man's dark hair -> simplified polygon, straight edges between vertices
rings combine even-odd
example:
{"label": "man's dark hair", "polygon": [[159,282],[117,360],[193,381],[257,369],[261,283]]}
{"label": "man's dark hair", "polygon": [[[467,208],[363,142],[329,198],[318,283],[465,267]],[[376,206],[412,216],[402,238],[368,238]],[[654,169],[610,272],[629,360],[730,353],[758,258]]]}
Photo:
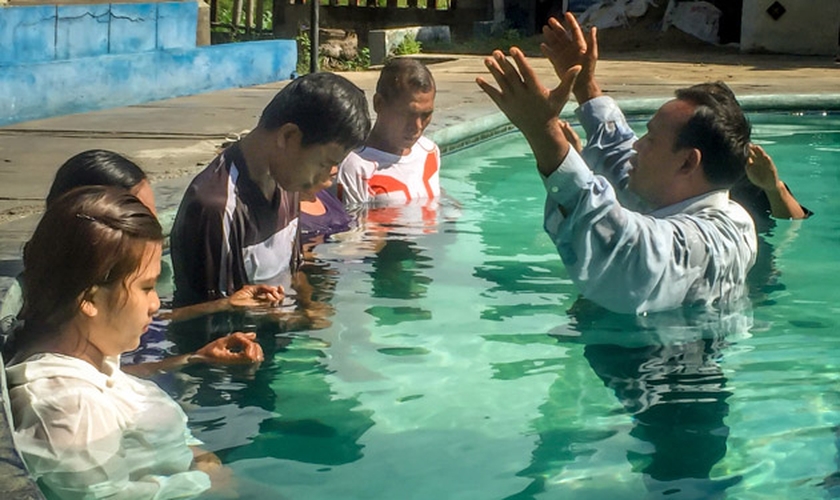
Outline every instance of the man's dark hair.
{"label": "man's dark hair", "polygon": [[54,201],[64,194],[75,188],[85,186],[112,186],[130,190],[148,177],[134,162],[119,154],[111,151],[96,149],[82,152],[68,159],[57,171],[46,201],[47,206],[51,205]]}
{"label": "man's dark hair", "polygon": [[409,92],[418,92],[425,93],[435,91],[435,81],[427,67],[417,60],[409,58],[392,58],[384,65],[377,83],[376,92],[386,101],[390,101]]}
{"label": "man's dark hair", "polygon": [[715,186],[729,187],[745,175],[745,168],[749,155],[751,126],[732,91],[725,83],[721,81],[696,85],[675,91],[677,99],[690,102],[697,105],[693,115],[679,133],[675,145],[677,149],[685,147],[696,148],[701,152],[703,169],[709,181]]}
{"label": "man's dark hair", "polygon": [[351,150],[363,144],[370,130],[371,124],[367,101],[363,91],[344,77],[325,72],[305,75],[294,80],[281,90],[264,109],[258,125],[266,130],[275,130],[288,122],[297,125],[303,133],[302,146],[335,142]]}

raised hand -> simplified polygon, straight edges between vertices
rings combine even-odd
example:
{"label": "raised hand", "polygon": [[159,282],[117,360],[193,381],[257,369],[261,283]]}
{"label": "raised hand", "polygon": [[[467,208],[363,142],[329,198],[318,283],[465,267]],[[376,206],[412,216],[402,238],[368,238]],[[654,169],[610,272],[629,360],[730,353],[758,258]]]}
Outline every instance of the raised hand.
{"label": "raised hand", "polygon": [[746,167],[746,172],[748,180],[764,192],[769,202],[772,216],[777,218],[790,219],[805,219],[811,214],[804,209],[781,180],[776,167],[770,155],[759,146],[754,144],[750,144],[750,155]]}
{"label": "raised hand", "polygon": [[576,77],[581,66],[573,66],[564,74],[559,85],[554,90],[548,90],[538,79],[523,53],[514,46],[509,52],[516,66],[500,51],[494,51],[491,57],[485,58],[485,64],[498,85],[498,89],[479,76],[475,81],[507,117],[525,136],[534,152],[540,171],[545,175],[553,171],[565,157],[570,147],[559,125],[558,115],[568,101]]}
{"label": "raised hand", "polygon": [[771,157],[759,146],[754,144],[750,144],[750,156],[747,163],[746,172],[748,178],[751,183],[765,191],[770,191],[779,189],[780,180],[777,169]]}
{"label": "raised hand", "polygon": [[539,80],[522,52],[517,47],[511,47],[510,54],[516,66],[501,51],[495,50],[491,57],[485,58],[485,63],[499,87],[498,90],[481,77],[476,79],[477,84],[482,88],[514,125],[526,134],[531,131],[542,129],[549,120],[556,120],[569,98],[572,85],[580,67],[576,66],[568,70],[561,82],[555,89],[549,91]]}
{"label": "raised hand", "polygon": [[575,84],[573,91],[578,102],[582,103],[600,95],[601,91],[595,80],[595,69],[599,55],[597,39],[597,28],[593,27],[585,34],[572,13],[566,11],[562,23],[555,18],[549,18],[547,25],[542,28],[544,41],[541,45],[541,52],[552,64],[558,77],[562,78],[570,68],[577,65],[582,67]]}

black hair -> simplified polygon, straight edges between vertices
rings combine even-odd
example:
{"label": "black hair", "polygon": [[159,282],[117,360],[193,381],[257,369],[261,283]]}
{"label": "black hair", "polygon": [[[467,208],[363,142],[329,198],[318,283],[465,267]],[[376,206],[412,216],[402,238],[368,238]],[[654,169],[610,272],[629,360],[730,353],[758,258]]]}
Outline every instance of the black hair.
{"label": "black hair", "polygon": [[302,132],[302,146],[335,142],[351,150],[363,144],[370,130],[371,124],[367,101],[363,91],[347,79],[331,72],[308,74],[294,80],[279,92],[275,96],[262,112],[258,125],[267,130],[275,130],[288,122],[297,125]]}
{"label": "black hair", "polygon": [[141,168],[132,161],[117,153],[110,151],[97,149],[82,152],[70,158],[58,169],[46,200],[47,207],[62,195],[77,187],[86,186],[107,186],[120,187],[129,191],[142,181],[148,178]]}
{"label": "black hair", "polygon": [[123,188],[100,186],[86,186],[73,189],[58,198],[49,205],[24,250],[23,307],[19,315],[22,325],[18,327],[11,342],[4,346],[4,356],[9,359],[22,349],[38,344],[42,339],[55,334],[78,314],[83,297],[95,286],[125,285],[125,280],[140,268],[147,243],[163,244],[163,232],[158,220],[142,202]]}
{"label": "black hair", "polygon": [[751,126],[733,92],[725,83],[721,81],[696,85],[675,91],[677,99],[693,103],[696,107],[693,115],[680,131],[675,142],[675,149],[686,147],[697,148],[701,153],[704,172],[709,182],[716,186],[729,187],[745,175],[745,169],[749,154]]}
{"label": "black hair", "polygon": [[393,58],[388,60],[381,71],[376,87],[376,92],[387,102],[399,97],[408,92],[419,92],[424,93],[436,91],[434,78],[426,66],[417,60],[409,58]]}

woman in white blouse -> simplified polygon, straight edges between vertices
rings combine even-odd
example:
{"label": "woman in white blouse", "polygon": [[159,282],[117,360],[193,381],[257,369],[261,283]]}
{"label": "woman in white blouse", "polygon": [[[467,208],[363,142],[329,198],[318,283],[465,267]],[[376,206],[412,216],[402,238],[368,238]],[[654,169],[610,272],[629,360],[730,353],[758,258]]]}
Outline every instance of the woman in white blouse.
{"label": "woman in white blouse", "polygon": [[119,354],[135,349],[161,303],[154,288],[160,269],[163,235],[157,219],[136,197],[119,188],[87,187],[73,190],[49,206],[24,251],[24,305],[19,317],[24,321],[6,352],[12,356],[7,370],[16,444],[29,470],[50,497],[69,498],[171,499],[193,497],[207,490],[232,494],[229,472],[213,454],[194,451],[198,442],[189,432],[183,410],[156,385],[122,373],[119,366]]}

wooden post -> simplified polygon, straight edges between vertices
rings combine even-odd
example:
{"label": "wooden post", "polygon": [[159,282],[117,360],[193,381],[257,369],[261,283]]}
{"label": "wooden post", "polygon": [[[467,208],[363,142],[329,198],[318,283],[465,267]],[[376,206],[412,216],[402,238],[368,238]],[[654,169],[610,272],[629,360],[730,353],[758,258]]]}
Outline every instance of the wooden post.
{"label": "wooden post", "polygon": [[319,70],[319,63],[318,59],[319,53],[319,6],[320,0],[310,0],[310,6],[310,73],[317,73]]}
{"label": "wooden post", "polygon": [[258,35],[258,36],[262,36],[264,28],[264,21],[263,23],[264,16],[264,12],[265,0],[256,0],[256,12],[255,29]]}
{"label": "wooden post", "polygon": [[241,23],[242,4],[242,0],[233,0],[232,9],[232,14],[231,18],[234,32],[238,32],[238,29]]}
{"label": "wooden post", "polygon": [[217,23],[218,21],[218,7],[217,9],[218,0],[209,0],[210,10],[210,22],[213,23]]}
{"label": "wooden post", "polygon": [[250,35],[252,33],[252,29],[254,25],[254,15],[255,9],[254,0],[245,0],[245,28],[246,34]]}

